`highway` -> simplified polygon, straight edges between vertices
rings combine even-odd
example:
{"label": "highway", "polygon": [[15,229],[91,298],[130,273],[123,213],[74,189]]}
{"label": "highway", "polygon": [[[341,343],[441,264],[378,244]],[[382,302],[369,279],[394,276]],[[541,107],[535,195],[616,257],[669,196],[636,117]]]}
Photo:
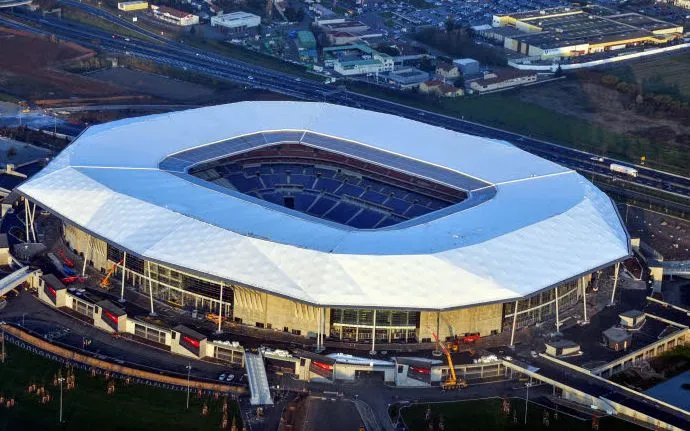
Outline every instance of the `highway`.
{"label": "highway", "polygon": [[[606,158],[600,159],[593,154],[520,135],[472,122],[365,95],[334,86],[296,77],[279,71],[265,68],[192,47],[140,28],[134,24],[101,9],[72,0],[60,0],[62,4],[76,7],[140,34],[151,41],[133,40],[89,26],[48,16],[44,17],[28,12],[19,12],[14,17],[7,14],[0,14],[0,25],[41,33],[54,34],[63,39],[71,40],[92,48],[133,56],[177,68],[229,80],[247,86],[269,90],[302,100],[321,101],[387,113],[408,118],[468,134],[508,141],[520,148],[580,172],[601,174],[644,187],[662,191],[686,198],[690,197],[690,178],[635,165],[640,175],[635,178],[621,174],[613,174],[608,167],[609,163],[618,161]],[[619,162],[627,165],[631,163]]]}

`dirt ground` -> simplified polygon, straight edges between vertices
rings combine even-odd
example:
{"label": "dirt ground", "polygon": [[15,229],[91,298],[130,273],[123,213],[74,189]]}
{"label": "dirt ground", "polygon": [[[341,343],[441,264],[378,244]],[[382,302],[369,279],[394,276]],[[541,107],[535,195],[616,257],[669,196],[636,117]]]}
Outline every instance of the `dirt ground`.
{"label": "dirt ground", "polygon": [[595,84],[580,81],[573,78],[563,80],[543,85],[526,88],[521,91],[519,96],[521,100],[541,106],[560,113],[590,121],[614,132],[625,134],[635,134],[642,133],[651,128],[667,127],[677,134],[690,134],[690,125],[684,125],[674,121],[647,117],[625,108],[617,91]]}
{"label": "dirt ground", "polygon": [[130,95],[131,91],[109,84],[59,70],[61,66],[72,61],[76,61],[95,55],[93,51],[72,43],[60,42],[46,38],[8,29],[0,28],[0,88],[6,88],[9,93],[21,98],[32,99],[81,97],[104,97]]}
{"label": "dirt ground", "polygon": [[164,76],[120,67],[95,71],[87,75],[88,77],[132,90],[140,93],[147,94],[173,101],[186,102],[193,102],[201,99],[210,97],[214,92],[212,88],[206,87],[201,85],[168,78]]}

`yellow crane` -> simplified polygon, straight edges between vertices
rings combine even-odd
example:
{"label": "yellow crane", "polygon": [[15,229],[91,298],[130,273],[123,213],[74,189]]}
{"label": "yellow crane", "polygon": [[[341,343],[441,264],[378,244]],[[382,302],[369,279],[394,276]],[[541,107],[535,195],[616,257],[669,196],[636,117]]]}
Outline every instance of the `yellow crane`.
{"label": "yellow crane", "polygon": [[456,374],[450,353],[448,349],[439,339],[436,333],[432,332],[433,337],[445,355],[448,363],[450,376],[446,380],[441,383],[441,388],[445,390],[454,390],[468,387],[467,384],[464,380],[458,378]]}
{"label": "yellow crane", "polygon": [[100,283],[100,287],[104,288],[108,288],[110,285],[110,279],[117,269],[117,267],[123,263],[123,262],[122,258],[118,263],[112,265],[110,269]]}

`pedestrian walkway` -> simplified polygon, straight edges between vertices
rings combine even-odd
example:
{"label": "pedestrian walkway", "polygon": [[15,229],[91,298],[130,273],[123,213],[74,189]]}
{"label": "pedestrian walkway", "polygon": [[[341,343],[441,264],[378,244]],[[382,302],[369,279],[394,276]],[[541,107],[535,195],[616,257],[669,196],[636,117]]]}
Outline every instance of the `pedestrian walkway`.
{"label": "pedestrian walkway", "polygon": [[12,290],[16,288],[33,275],[37,270],[31,268],[27,266],[21,268],[17,270],[5,277],[0,280],[0,296],[4,296]]}
{"label": "pedestrian walkway", "polygon": [[250,393],[250,401],[251,405],[273,405],[273,401],[271,397],[269,385],[262,355],[246,352],[245,355],[245,364],[249,383]]}

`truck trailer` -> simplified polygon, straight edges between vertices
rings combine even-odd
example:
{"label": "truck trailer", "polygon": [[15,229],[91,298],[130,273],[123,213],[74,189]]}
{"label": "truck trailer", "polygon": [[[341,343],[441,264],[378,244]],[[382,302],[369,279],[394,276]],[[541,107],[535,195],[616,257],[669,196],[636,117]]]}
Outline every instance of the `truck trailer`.
{"label": "truck trailer", "polygon": [[637,169],[630,167],[618,164],[614,163],[610,164],[610,171],[625,174],[633,177],[637,177],[638,173]]}

